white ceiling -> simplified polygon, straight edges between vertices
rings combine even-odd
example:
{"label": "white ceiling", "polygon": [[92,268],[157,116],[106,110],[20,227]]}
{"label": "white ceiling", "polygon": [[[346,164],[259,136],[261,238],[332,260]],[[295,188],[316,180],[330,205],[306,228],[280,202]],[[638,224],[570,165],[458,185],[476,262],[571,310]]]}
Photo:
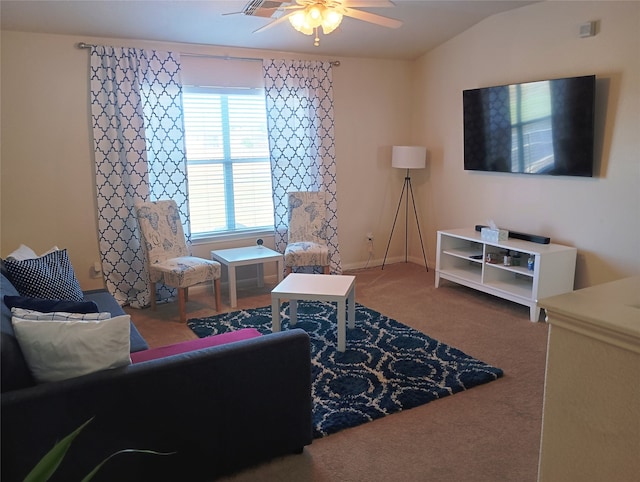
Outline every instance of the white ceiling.
{"label": "white ceiling", "polygon": [[296,32],[286,21],[258,33],[252,33],[273,19],[242,15],[222,15],[226,13],[242,11],[249,0],[217,0],[203,1],[181,0],[164,1],[152,0],[49,0],[43,1],[21,0],[0,0],[1,30],[9,30],[97,37],[137,39],[261,49],[319,55],[356,57],[414,59],[484,19],[500,12],[521,7],[534,2],[526,0],[394,0],[395,6],[390,8],[361,8],[365,11],[401,20],[404,24],[398,29],[387,28],[346,17],[339,29],[327,36],[320,34],[320,47],[313,47],[313,37]]}

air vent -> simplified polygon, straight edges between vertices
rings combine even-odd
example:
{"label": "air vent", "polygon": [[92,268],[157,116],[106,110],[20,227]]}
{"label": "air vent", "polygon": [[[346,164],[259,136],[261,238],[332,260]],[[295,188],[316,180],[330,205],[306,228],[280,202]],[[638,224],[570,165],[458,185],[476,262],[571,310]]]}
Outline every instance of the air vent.
{"label": "air vent", "polygon": [[269,18],[274,16],[278,12],[278,9],[284,4],[289,4],[290,2],[281,1],[263,0],[252,0],[244,7],[243,12],[245,15],[252,16],[256,16]]}

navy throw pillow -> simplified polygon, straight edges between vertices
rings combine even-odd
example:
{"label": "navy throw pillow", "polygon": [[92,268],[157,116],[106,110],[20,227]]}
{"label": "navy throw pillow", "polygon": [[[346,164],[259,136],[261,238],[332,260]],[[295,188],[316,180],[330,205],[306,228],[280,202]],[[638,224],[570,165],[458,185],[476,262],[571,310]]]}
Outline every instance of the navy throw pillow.
{"label": "navy throw pillow", "polygon": [[83,301],[83,294],[69,259],[66,249],[54,251],[38,258],[21,260],[6,259],[5,264],[12,282],[20,294],[27,297],[60,300]]}
{"label": "navy throw pillow", "polygon": [[81,301],[53,300],[20,296],[14,296],[4,295],[4,303],[10,308],[19,308],[37,311],[42,313],[59,312],[77,313],[82,314],[99,312],[97,305],[94,301]]}

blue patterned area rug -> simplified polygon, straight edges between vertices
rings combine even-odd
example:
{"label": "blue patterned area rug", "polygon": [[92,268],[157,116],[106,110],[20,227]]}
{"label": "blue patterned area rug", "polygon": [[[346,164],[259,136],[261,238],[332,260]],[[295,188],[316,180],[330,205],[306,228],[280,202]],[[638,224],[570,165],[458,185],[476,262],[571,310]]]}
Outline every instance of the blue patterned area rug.
{"label": "blue patterned area rug", "polygon": [[[487,364],[362,305],[356,304],[356,327],[352,330],[347,329],[347,345],[345,353],[337,352],[337,321],[335,304],[323,302],[299,302],[297,327],[307,331],[311,340],[313,416],[314,437],[319,438],[403,410],[409,409],[452,394],[495,380],[503,375],[503,371]],[[264,334],[271,333],[271,306],[254,309],[232,312],[211,317],[189,320],[188,325],[200,338],[252,326]],[[283,330],[289,328],[288,303],[283,303],[281,313]]]}

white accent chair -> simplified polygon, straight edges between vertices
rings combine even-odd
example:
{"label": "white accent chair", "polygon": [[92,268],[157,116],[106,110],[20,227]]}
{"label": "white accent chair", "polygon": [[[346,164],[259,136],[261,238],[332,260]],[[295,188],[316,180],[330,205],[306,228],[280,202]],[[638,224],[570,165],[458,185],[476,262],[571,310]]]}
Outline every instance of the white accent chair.
{"label": "white accent chair", "polygon": [[284,255],[285,261],[285,275],[291,274],[293,267],[314,266],[322,266],[324,274],[330,274],[329,259],[329,252],[326,240],[326,192],[290,192],[288,196],[288,215],[289,219],[288,240]]}
{"label": "white accent chair", "polygon": [[216,309],[220,311],[221,305],[220,283],[221,267],[219,262],[191,256],[187,246],[178,208],[174,200],[159,200],[161,201],[136,203],[135,208],[144,250],[147,260],[150,281],[151,307],[154,311],[156,307],[156,283],[161,282],[178,290],[178,298],[180,319],[182,323],[186,322],[186,303],[188,299],[188,288],[202,282],[213,281]]}

